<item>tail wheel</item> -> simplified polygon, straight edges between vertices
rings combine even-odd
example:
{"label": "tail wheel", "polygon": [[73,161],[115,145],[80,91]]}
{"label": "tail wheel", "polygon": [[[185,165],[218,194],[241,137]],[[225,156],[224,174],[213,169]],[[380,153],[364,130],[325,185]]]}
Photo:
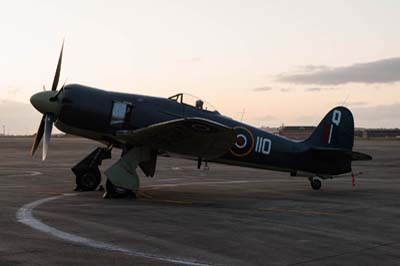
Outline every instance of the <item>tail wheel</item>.
{"label": "tail wheel", "polygon": [[310,178],[310,183],[312,188],[315,190],[319,190],[321,188],[322,184],[321,180],[318,178],[312,178],[311,180]]}
{"label": "tail wheel", "polygon": [[92,191],[94,190],[100,185],[101,181],[101,174],[99,169],[97,168],[93,168],[95,169],[90,169],[84,173],[76,176],[76,181],[77,189],[78,189],[82,191]]}
{"label": "tail wheel", "polygon": [[136,197],[135,193],[131,190],[116,186],[108,179],[107,178],[106,185],[106,191],[103,197],[106,198],[136,198]]}

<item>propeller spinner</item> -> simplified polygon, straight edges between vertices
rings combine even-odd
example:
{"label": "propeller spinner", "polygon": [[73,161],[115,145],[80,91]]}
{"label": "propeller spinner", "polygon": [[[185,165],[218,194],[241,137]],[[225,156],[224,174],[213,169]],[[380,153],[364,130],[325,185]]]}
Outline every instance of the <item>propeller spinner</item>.
{"label": "propeller spinner", "polygon": [[38,130],[33,143],[31,151],[31,155],[33,156],[39,145],[44,135],[43,147],[42,160],[45,160],[47,156],[48,146],[50,141],[52,129],[55,118],[58,114],[60,107],[59,100],[59,96],[64,87],[64,84],[58,92],[57,88],[59,81],[61,69],[64,42],[63,42],[53,82],[51,91],[43,91],[35,94],[30,98],[31,103],[37,110],[43,114]]}

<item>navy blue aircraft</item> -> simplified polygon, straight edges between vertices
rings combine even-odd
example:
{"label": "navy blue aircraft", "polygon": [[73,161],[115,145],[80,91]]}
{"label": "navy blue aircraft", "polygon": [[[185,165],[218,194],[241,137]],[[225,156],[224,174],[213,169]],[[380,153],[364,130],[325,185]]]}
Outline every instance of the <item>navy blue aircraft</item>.
{"label": "navy blue aircraft", "polygon": [[62,59],[62,47],[51,91],[39,92],[31,97],[31,103],[43,116],[30,153],[34,154],[43,136],[43,161],[46,157],[53,124],[61,131],[101,142],[106,146],[98,148],[71,169],[76,175],[77,190],[84,191],[95,190],[101,184],[101,174],[98,167],[104,159],[111,158],[111,148],[122,148],[122,157],[104,173],[107,177],[105,196],[115,198],[134,197],[139,188],[139,179],[136,171],[139,167],[147,177],[154,177],[158,156],[177,156],[195,160],[199,169],[204,161],[287,172],[291,175],[308,177],[313,189],[320,189],[322,180],[352,172],[352,160],[371,160],[371,156],[353,151],[354,133],[354,123],[352,113],[345,107],[336,107],[327,114],[309,138],[303,141],[295,141],[240,122],[225,116],[213,109],[203,101],[186,94],[178,94],[168,98],[155,97],[133,94],[111,92],[76,84],[64,85],[57,91]]}

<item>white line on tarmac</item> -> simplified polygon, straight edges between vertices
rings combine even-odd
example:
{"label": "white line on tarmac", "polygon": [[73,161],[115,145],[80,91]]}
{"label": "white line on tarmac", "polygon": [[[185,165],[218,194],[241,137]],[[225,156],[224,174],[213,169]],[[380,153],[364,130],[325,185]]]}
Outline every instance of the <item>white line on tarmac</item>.
{"label": "white line on tarmac", "polygon": [[19,174],[5,175],[7,177],[14,177],[29,176],[37,176],[42,174],[41,172],[37,171],[24,171],[24,172]]}
{"label": "white line on tarmac", "polygon": [[180,258],[172,258],[159,256],[155,254],[147,253],[121,247],[115,245],[86,238],[75,235],[59,230],[44,223],[33,216],[33,210],[37,207],[45,203],[69,196],[75,196],[78,194],[62,194],[64,195],[50,197],[42,199],[26,204],[19,209],[16,214],[17,221],[39,231],[53,236],[66,241],[93,248],[109,251],[120,252],[130,256],[141,257],[165,262],[174,263],[179,265],[198,266],[212,266],[212,264],[197,262],[192,260]]}
{"label": "white line on tarmac", "polygon": [[210,185],[229,184],[237,184],[259,182],[266,182],[266,180],[254,180],[256,181],[248,180],[240,180],[236,181],[219,181],[193,182],[166,184],[159,184],[143,186],[143,188],[150,188],[169,187],[186,186],[195,185]]}

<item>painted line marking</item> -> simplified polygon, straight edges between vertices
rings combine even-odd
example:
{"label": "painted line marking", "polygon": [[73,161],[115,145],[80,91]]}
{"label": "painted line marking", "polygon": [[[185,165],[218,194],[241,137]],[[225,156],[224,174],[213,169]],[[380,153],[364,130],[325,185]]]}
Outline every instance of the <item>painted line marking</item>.
{"label": "painted line marking", "polygon": [[[26,177],[42,175],[42,173],[38,171],[25,171],[18,174],[5,175],[5,177],[24,177],[24,176]],[[15,170],[14,168],[13,170]]]}
{"label": "painted line marking", "polygon": [[247,180],[241,180],[237,181],[220,181],[200,182],[194,182],[166,184],[149,185],[142,188],[151,188],[170,187],[184,186],[197,185],[210,185],[229,184],[238,184],[254,182],[265,182],[265,180],[259,180],[255,181]]}
{"label": "painted line marking", "polygon": [[170,203],[174,204],[189,205],[193,205],[193,202],[189,201],[176,200],[162,199],[157,199],[151,198],[153,199],[141,199],[139,200],[148,202],[163,203]]}
{"label": "painted line marking", "polygon": [[187,205],[192,205],[193,203],[194,202],[188,201],[179,200],[167,199],[159,199],[155,198],[150,194],[144,191],[139,191],[137,194],[139,200],[141,201],[148,202],[165,203],[169,203]]}
{"label": "painted line marking", "polygon": [[42,204],[65,197],[75,196],[78,194],[72,193],[62,195],[44,198],[27,204],[23,206],[17,211],[16,216],[17,221],[34,229],[65,241],[97,249],[115,252],[120,252],[130,256],[139,257],[165,262],[174,263],[179,265],[198,266],[211,266],[214,264],[203,263],[181,258],[172,258],[160,256],[153,254],[125,248],[116,245],[94,240],[69,233],[59,230],[44,223],[33,216],[33,210]]}
{"label": "painted line marking", "polygon": [[307,215],[312,215],[329,216],[336,216],[339,214],[328,212],[312,211],[304,210],[290,209],[272,208],[259,208],[256,210],[266,212],[271,212],[290,213],[295,213]]}
{"label": "painted line marking", "polygon": [[331,124],[330,131],[329,135],[328,144],[331,144],[332,132],[333,128],[333,124]]}

